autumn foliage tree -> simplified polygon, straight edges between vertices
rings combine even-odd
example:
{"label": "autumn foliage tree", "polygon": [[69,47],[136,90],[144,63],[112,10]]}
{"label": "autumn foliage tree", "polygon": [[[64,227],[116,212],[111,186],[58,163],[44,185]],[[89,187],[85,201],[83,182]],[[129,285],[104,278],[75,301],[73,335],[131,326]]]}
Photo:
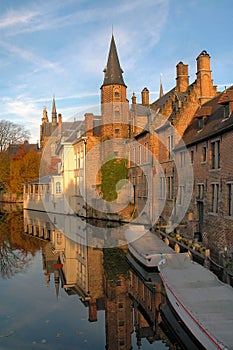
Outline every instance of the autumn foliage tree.
{"label": "autumn foliage tree", "polygon": [[9,155],[5,152],[0,152],[0,192],[6,192],[8,188],[9,183],[10,169],[10,159]]}
{"label": "autumn foliage tree", "polygon": [[39,153],[31,149],[27,154],[23,154],[23,150],[20,148],[15,157],[11,160],[10,165],[10,176],[9,191],[13,193],[22,194],[23,192],[23,185],[25,182],[33,180],[39,178],[40,162],[41,157]]}

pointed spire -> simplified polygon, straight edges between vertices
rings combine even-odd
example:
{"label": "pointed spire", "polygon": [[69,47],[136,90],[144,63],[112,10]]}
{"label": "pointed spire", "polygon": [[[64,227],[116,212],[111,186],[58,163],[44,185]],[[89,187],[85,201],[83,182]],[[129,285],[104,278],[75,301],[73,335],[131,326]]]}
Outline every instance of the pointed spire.
{"label": "pointed spire", "polygon": [[164,95],[162,83],[162,74],[160,74],[160,87],[159,98],[160,98]]}
{"label": "pointed spire", "polygon": [[59,277],[59,273],[58,269],[55,269],[54,272],[54,276],[55,288],[57,300],[58,300],[59,294],[59,286],[60,282],[59,284],[60,280]]}
{"label": "pointed spire", "polygon": [[108,59],[106,68],[104,69],[104,73],[105,73],[103,85],[110,85],[114,84],[125,85],[122,74],[123,70],[121,69],[118,57],[114,36],[112,35]]}
{"label": "pointed spire", "polygon": [[56,109],[55,96],[53,96],[52,109],[52,122],[53,124],[57,124],[57,114]]}
{"label": "pointed spire", "polygon": [[48,122],[48,119],[46,106],[44,106],[43,111],[42,123],[47,122]]}

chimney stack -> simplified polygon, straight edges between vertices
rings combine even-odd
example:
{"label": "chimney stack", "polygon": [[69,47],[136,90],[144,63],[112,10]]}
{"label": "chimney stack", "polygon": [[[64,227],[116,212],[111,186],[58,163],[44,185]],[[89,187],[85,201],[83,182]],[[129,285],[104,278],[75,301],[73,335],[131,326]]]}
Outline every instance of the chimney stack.
{"label": "chimney stack", "polygon": [[132,100],[132,104],[136,104],[136,97],[134,92],[133,91]]}
{"label": "chimney stack", "polygon": [[176,66],[177,77],[176,78],[176,91],[179,92],[186,92],[187,89],[189,85],[189,84],[188,65],[183,64],[183,62],[179,62]]}
{"label": "chimney stack", "polygon": [[216,94],[216,90],[213,84],[212,76],[210,68],[210,56],[205,49],[199,55],[196,60],[197,60],[197,74],[196,72],[197,78],[198,83],[199,81],[200,91],[200,101],[201,105],[206,102]]}
{"label": "chimney stack", "polygon": [[145,87],[142,91],[141,93],[142,101],[142,105],[149,106],[149,90]]}
{"label": "chimney stack", "polygon": [[58,117],[58,126],[61,126],[62,124],[62,116],[59,112]]}

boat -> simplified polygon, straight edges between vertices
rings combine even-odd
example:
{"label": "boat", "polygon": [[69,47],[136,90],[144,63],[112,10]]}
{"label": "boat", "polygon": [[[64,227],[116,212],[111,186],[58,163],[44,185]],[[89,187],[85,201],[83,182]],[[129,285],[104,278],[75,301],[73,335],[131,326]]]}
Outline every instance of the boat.
{"label": "boat", "polygon": [[188,255],[184,253],[168,255],[160,262],[158,267],[160,276],[164,285],[169,303],[176,313],[192,334],[200,343],[205,349],[212,350],[233,350],[233,334],[232,330],[233,320],[233,290],[231,286],[223,283],[210,271],[204,267],[192,261]]}
{"label": "boat", "polygon": [[147,268],[157,268],[160,261],[168,254],[176,254],[174,250],[170,247],[165,244],[158,236],[145,228],[144,225],[131,225],[126,231],[126,239],[128,243],[128,247],[129,251],[138,262]]}
{"label": "boat", "polygon": [[143,282],[143,283],[148,285],[149,284],[151,285],[160,284],[158,283],[162,284],[161,279],[158,272],[154,269],[145,269],[140,263],[136,261],[132,255],[128,252],[126,255],[126,260],[130,267],[140,278]]}
{"label": "boat", "polygon": [[160,327],[173,343],[179,342],[177,343],[181,346],[183,350],[205,350],[205,349],[190,332],[184,324],[173,310],[169,304],[170,303],[162,303],[159,308],[162,321],[159,325]]}

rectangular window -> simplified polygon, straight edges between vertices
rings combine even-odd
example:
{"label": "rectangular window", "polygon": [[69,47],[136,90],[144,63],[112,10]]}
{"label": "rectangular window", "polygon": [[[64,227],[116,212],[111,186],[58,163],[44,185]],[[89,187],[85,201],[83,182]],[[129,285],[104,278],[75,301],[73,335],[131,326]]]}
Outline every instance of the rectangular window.
{"label": "rectangular window", "polygon": [[228,183],[227,186],[227,215],[229,216],[233,216],[233,183]]}
{"label": "rectangular window", "polygon": [[216,141],[211,143],[211,165],[212,169],[219,169],[220,167],[220,141],[218,140]]}
{"label": "rectangular window", "polygon": [[123,308],[123,302],[119,302],[118,305],[119,310],[120,309]]}
{"label": "rectangular window", "polygon": [[139,166],[141,163],[141,147],[139,144],[137,151],[137,160]]}
{"label": "rectangular window", "polygon": [[198,124],[199,130],[202,130],[204,127],[204,118],[202,117],[201,116],[198,120]]}
{"label": "rectangular window", "polygon": [[214,183],[216,184],[211,184],[211,212],[216,214],[218,213],[218,209],[219,193],[219,184]]}
{"label": "rectangular window", "polygon": [[201,160],[203,163],[206,162],[207,158],[207,147],[205,146],[203,146],[202,151],[202,155]]}
{"label": "rectangular window", "polygon": [[135,166],[136,163],[136,148],[133,148],[133,162]]}
{"label": "rectangular window", "polygon": [[228,118],[230,115],[230,104],[228,103],[226,104],[224,104],[224,118]]}
{"label": "rectangular window", "polygon": [[202,200],[204,197],[204,184],[200,184],[196,185],[198,186],[198,199]]}
{"label": "rectangular window", "polygon": [[166,182],[165,182],[166,180],[164,176],[161,176],[160,179],[160,199],[165,199],[166,189]]}
{"label": "rectangular window", "polygon": [[180,154],[180,162],[181,168],[184,168],[185,166],[186,156],[186,152],[185,151],[181,151]]}
{"label": "rectangular window", "polygon": [[194,152],[195,151],[191,150],[190,155],[191,164],[193,164],[194,160]]}
{"label": "rectangular window", "polygon": [[143,154],[144,152],[143,160],[144,162],[148,162],[149,160],[149,144],[147,141],[144,145],[144,150]]}
{"label": "rectangular window", "polygon": [[168,158],[171,159],[172,157],[172,153],[174,146],[174,139],[173,135],[169,135],[168,138],[168,153],[169,151],[168,156]]}
{"label": "rectangular window", "polygon": [[169,193],[167,195],[168,199],[173,199],[174,187],[173,176],[169,176],[167,179],[167,184],[168,188],[167,192]]}
{"label": "rectangular window", "polygon": [[179,205],[183,205],[184,201],[184,185],[180,185],[179,187],[178,196],[178,203]]}

